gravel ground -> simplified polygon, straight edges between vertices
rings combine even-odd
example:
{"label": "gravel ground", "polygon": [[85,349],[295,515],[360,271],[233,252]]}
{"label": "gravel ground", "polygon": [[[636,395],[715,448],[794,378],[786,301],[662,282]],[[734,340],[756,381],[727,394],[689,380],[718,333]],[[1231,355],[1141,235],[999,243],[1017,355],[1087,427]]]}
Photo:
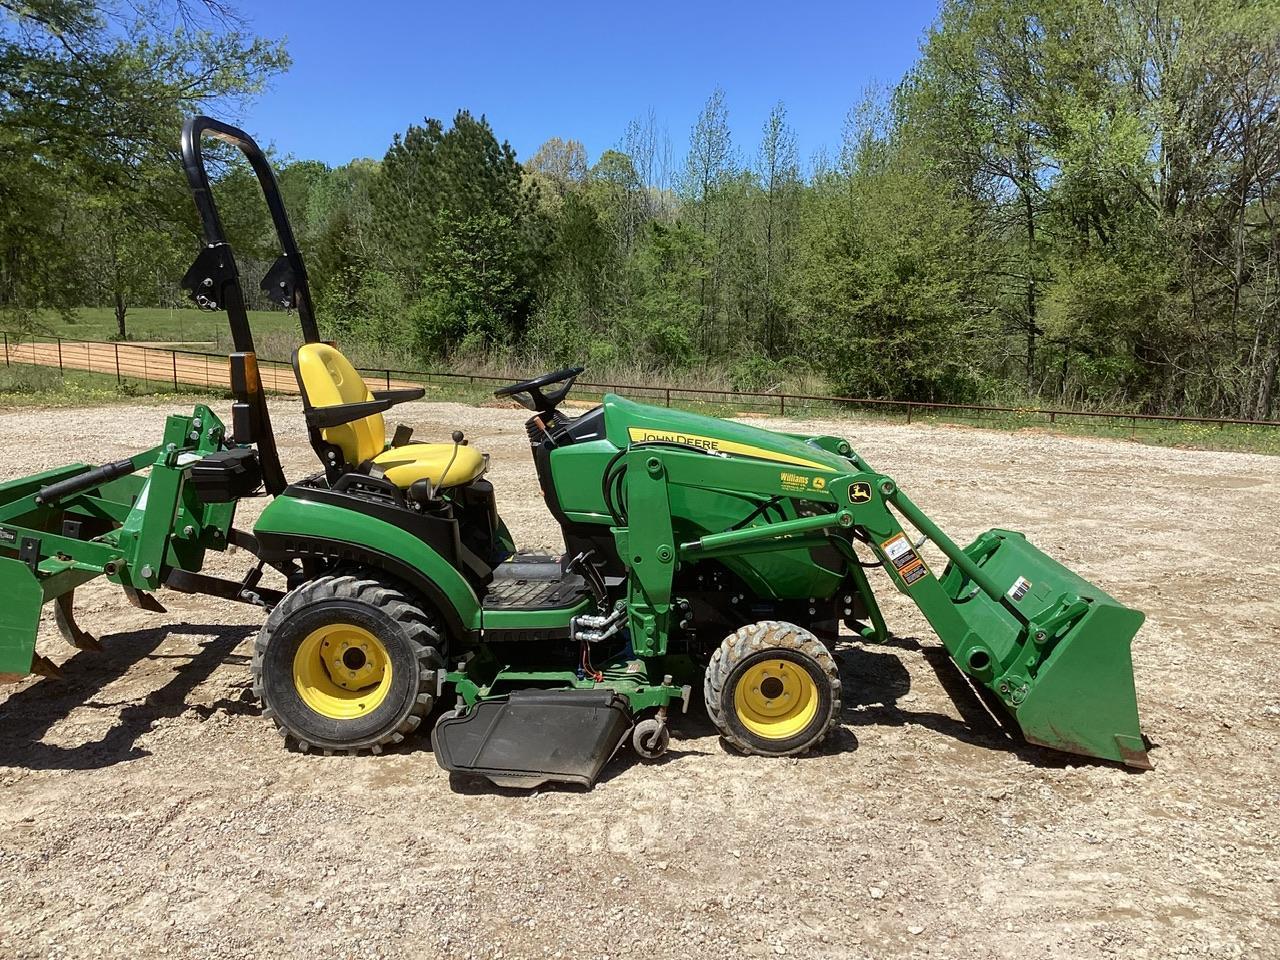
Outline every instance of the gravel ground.
{"label": "gravel ground", "polygon": [[[846,700],[842,726],[816,754],[794,760],[746,758],[726,753],[703,716],[680,717],[670,755],[657,765],[616,759],[594,790],[507,791],[449,784],[421,735],[382,757],[328,758],[287,753],[251,697],[248,658],[260,617],[255,609],[162,592],[168,615],[142,613],[102,582],[78,591],[80,622],[105,640],[105,653],[72,655],[46,623],[40,648],[66,664],[64,681],[26,680],[0,694],[0,956],[387,957],[1271,957],[1278,955],[1280,730],[1280,542],[1280,461],[1262,456],[1197,452],[1032,433],[761,419],[762,426],[846,435],[962,543],[993,524],[1021,529],[1053,556],[1149,616],[1133,647],[1142,715],[1157,770],[1143,773],[1083,762],[1010,741],[955,686],[937,640],[904,597],[880,590],[897,641],[883,648],[849,643],[839,651]],[[106,461],[155,443],[166,407],[0,413],[0,477],[8,479],[66,460]],[[518,411],[420,403],[397,411],[426,438],[460,428],[493,458],[501,509],[523,549],[559,548],[558,533],[541,505]],[[273,406],[289,473],[312,469],[296,400]],[[245,569],[245,555],[220,559],[214,573]]]}

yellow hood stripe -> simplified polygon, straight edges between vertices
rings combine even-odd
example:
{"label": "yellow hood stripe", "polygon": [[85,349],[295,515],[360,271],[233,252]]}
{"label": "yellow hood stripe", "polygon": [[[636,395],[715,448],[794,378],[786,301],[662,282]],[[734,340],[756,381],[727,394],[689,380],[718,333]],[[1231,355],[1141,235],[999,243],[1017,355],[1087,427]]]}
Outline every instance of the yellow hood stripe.
{"label": "yellow hood stripe", "polygon": [[711,452],[744,456],[834,473],[834,468],[818,462],[774,451],[748,444],[701,435],[636,427],[631,427],[628,432],[631,443],[658,442],[679,444]]}

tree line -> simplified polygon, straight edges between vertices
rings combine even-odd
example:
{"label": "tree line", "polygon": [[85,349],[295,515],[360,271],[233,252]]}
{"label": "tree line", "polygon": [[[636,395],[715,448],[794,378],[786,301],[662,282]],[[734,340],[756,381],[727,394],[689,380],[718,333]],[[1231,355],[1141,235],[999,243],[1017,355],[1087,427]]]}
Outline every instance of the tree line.
{"label": "tree line", "polygon": [[[1274,0],[945,0],[913,66],[897,84],[860,95],[834,148],[801,158],[782,102],[757,131],[731,128],[727,93],[713,90],[687,136],[673,138],[652,113],[626,124],[615,147],[592,159],[580,141],[555,136],[521,159],[483,117],[466,112],[407,126],[381,157],[332,168],[312,160],[280,161],[279,178],[309,265],[322,324],[335,336],[424,361],[501,360],[657,371],[674,378],[718,370],[740,388],[772,388],[811,374],[839,394],[937,401],[1047,402],[1264,418],[1276,416],[1280,345],[1280,248],[1275,189],[1280,170],[1280,13]],[[115,305],[123,337],[129,306],[165,303],[193,252],[194,227],[173,154],[182,113],[245,102],[289,64],[283,46],[251,35],[221,7],[173,5],[181,24],[136,23],[136,8],[70,0],[1,3],[0,79],[0,310],[14,318],[91,303]],[[261,270],[274,254],[269,226],[249,170],[229,160],[217,173],[223,219],[245,262]],[[135,17],[130,42],[110,22]]]}

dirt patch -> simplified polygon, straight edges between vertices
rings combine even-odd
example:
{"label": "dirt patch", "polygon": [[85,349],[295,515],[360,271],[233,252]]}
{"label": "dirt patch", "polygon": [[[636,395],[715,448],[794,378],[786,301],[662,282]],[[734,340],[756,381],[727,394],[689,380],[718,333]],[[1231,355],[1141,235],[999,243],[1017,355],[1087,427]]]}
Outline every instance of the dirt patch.
{"label": "dirt patch", "polygon": [[[1274,458],[1020,433],[752,418],[752,423],[847,436],[872,465],[887,472],[958,541],[996,525],[1020,529],[1053,556],[1149,615],[1133,650],[1144,729],[1156,744],[1150,774],[1084,763],[1010,741],[959,689],[935,638],[910,603],[874,579],[899,640],[885,647],[848,644],[838,652],[847,699],[841,729],[815,756],[780,761],[727,754],[702,716],[681,717],[670,757],[655,766],[616,760],[594,791],[510,792],[451,787],[421,735],[385,757],[324,758],[286,753],[249,693],[248,652],[261,617],[252,609],[162,592],[168,615],[141,613],[103,583],[77,592],[82,623],[104,639],[107,652],[66,658],[65,681],[29,680],[0,694],[0,956],[164,955],[183,957],[1072,957],[1274,957],[1280,896],[1280,686],[1280,545],[1275,534],[1280,485]],[[0,413],[0,456],[5,480],[65,460],[106,461],[154,444],[167,407]],[[558,549],[558,533],[541,502],[518,411],[420,403],[396,410],[425,440],[461,428],[492,460],[502,513],[524,549]],[[272,402],[288,473],[313,468],[296,399]],[[62,660],[66,651],[47,624],[41,648]],[[220,560],[226,574],[248,565],[244,555]],[[241,523],[250,523],[261,502],[244,505]]]}

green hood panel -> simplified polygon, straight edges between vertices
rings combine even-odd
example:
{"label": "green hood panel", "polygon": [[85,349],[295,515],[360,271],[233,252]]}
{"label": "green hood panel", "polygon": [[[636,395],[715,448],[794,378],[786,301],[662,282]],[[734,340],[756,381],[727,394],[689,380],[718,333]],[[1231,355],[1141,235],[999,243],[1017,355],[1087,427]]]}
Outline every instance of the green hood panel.
{"label": "green hood panel", "polygon": [[613,394],[604,396],[606,436],[620,450],[631,444],[653,442],[678,444],[716,453],[776,462],[784,467],[789,465],[836,472],[849,470],[849,462],[842,457],[794,437],[742,424],[688,412],[633,402]]}

